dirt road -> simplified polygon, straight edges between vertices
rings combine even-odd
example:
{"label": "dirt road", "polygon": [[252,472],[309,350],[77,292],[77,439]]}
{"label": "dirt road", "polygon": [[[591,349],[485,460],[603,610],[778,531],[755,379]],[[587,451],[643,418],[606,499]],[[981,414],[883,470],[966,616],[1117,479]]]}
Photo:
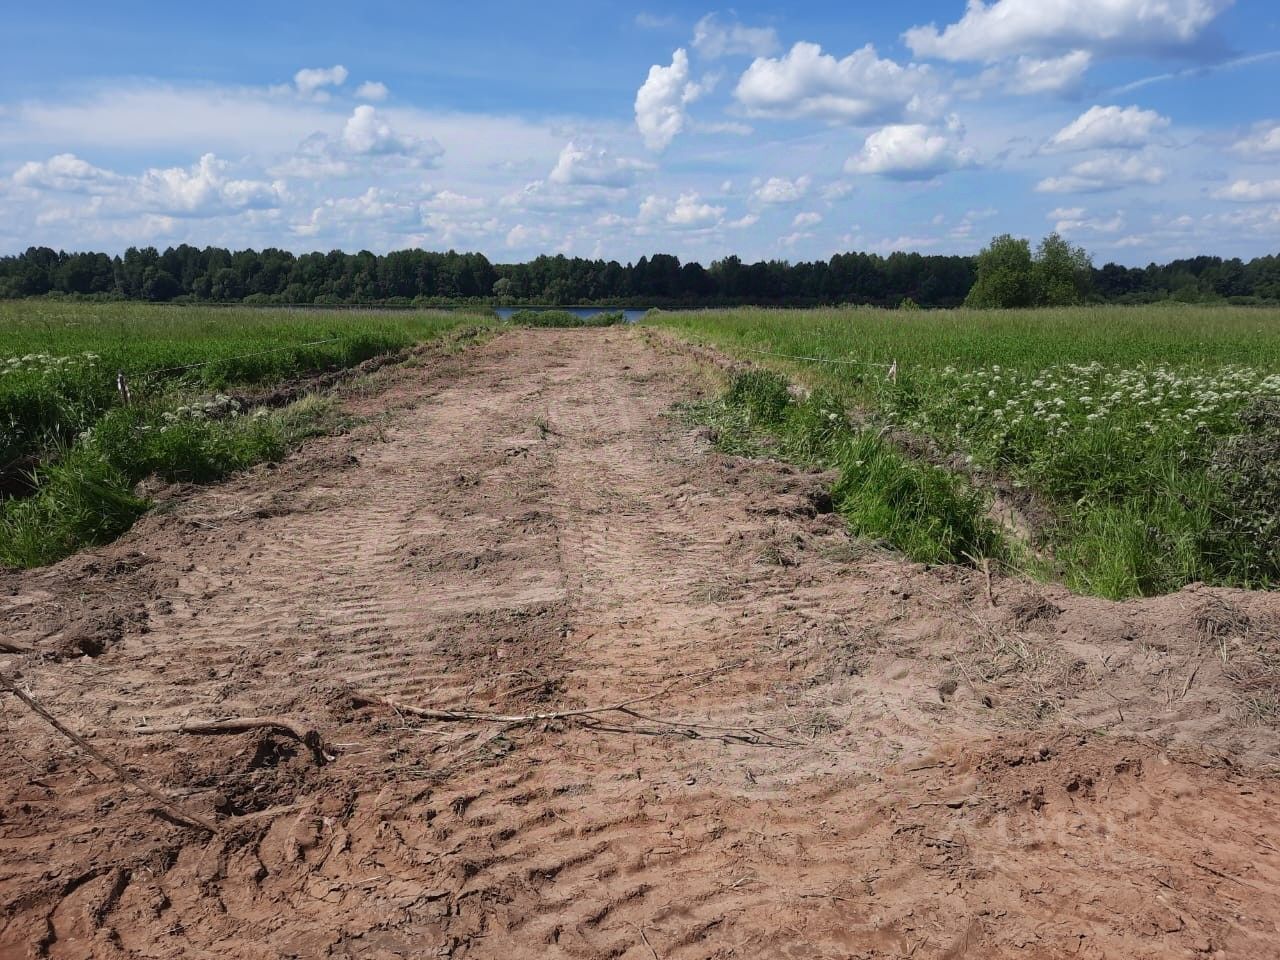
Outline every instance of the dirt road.
{"label": "dirt road", "polygon": [[[430,355],[346,393],[347,408],[370,419],[347,435],[317,440],[286,462],[213,488],[174,492],[123,540],[49,569],[0,577],[4,635],[37,653],[0,656],[0,668],[91,742],[219,828],[215,837],[179,824],[52,731],[9,695],[0,700],[0,957],[562,957],[1263,958],[1280,956],[1280,736],[1264,708],[1279,651],[1280,598],[1197,588],[1155,601],[1115,605],[1016,580],[919,566],[850,539],[824,494],[826,480],[775,464],[726,459],[669,411],[709,385],[693,354],[643,330],[509,332],[458,355]],[[135,728],[270,715],[321,733],[332,762],[277,728],[232,734],[140,733]],[[426,720],[375,701],[511,716],[635,702],[629,710],[530,723]]]}

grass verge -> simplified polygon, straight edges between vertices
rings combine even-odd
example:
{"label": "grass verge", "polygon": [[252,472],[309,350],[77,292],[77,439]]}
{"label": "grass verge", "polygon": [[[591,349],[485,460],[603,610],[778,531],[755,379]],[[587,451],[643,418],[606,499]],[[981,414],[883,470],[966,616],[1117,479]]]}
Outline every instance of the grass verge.
{"label": "grass verge", "polygon": [[664,326],[695,342],[708,343],[830,391],[845,408],[857,407],[870,422],[902,435],[926,438],[943,461],[963,460],[978,483],[994,482],[1028,494],[1036,503],[1036,543],[1046,548],[1047,572],[1083,592],[1114,598],[1167,593],[1194,582],[1268,589],[1280,582],[1280,550],[1275,548],[1277,487],[1274,471],[1275,404],[1280,396],[1280,310],[1164,307],[1086,308],[1035,311],[741,310],[651,314],[645,322]]}
{"label": "grass verge", "polygon": [[987,515],[987,505],[981,493],[950,471],[906,457],[874,431],[856,429],[847,419],[842,401],[829,391],[819,390],[796,400],[785,377],[764,369],[735,374],[719,399],[685,408],[689,420],[710,427],[718,449],[739,456],[772,455],[794,463],[839,471],[832,492],[833,504],[857,535],[886,542],[914,561],[929,563],[972,563],[987,557],[1002,562],[1011,558],[1010,544]]}
{"label": "grass verge", "polygon": [[[483,317],[462,313],[339,317],[303,312],[206,311],[131,305],[133,313],[62,304],[53,316],[48,304],[35,304],[0,333],[0,349],[20,350],[35,330],[43,330],[44,351],[0,358],[0,447],[9,458],[6,490],[19,494],[0,500],[0,564],[23,568],[51,563],[84,546],[108,542],[127,530],[151,505],[137,490],[139,482],[151,476],[167,482],[210,483],[261,462],[279,460],[303,438],[335,427],[334,403],[325,396],[304,395],[277,409],[251,408],[212,387],[270,387],[289,382],[284,398],[292,399],[298,379],[351,369],[366,360],[456,332],[460,341]],[[131,384],[132,402],[126,405],[114,381],[121,370]],[[26,475],[23,484],[11,483],[18,469]]]}

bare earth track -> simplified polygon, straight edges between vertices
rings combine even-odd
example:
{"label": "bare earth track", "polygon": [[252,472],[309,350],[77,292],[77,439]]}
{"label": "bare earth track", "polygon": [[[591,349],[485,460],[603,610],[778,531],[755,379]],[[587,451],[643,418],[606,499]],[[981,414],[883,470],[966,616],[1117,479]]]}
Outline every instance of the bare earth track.
{"label": "bare earth track", "polygon": [[[1280,956],[1280,744],[1274,713],[1280,597],[1195,588],[1158,600],[1115,605],[1012,579],[956,569],[926,569],[850,539],[823,496],[825,478],[719,455],[669,411],[709,385],[693,353],[644,330],[508,332],[463,353],[382,371],[345,404],[372,419],[348,435],[316,441],[285,463],[206,490],[175,492],[123,540],[44,570],[0,575],[3,636],[36,652],[0,655],[0,669],[75,730],[220,829],[215,837],[179,823],[57,735],[11,696],[0,697],[0,957],[560,957],[1263,958]],[[434,722],[374,703],[380,698],[424,708],[525,715],[645,699],[634,712],[524,723]],[[142,735],[135,728],[270,715],[322,733],[330,763],[282,730]]]}

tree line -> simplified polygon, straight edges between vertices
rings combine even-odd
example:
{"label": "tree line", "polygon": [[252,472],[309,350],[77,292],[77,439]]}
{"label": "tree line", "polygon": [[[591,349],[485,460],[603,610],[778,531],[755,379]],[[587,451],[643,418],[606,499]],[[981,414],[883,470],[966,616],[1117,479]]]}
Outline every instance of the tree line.
{"label": "tree line", "polygon": [[1033,256],[1028,242],[1000,236],[978,256],[842,253],[823,261],[790,262],[775,260],[747,263],[732,255],[705,266],[660,253],[631,263],[544,255],[526,263],[493,264],[483,254],[405,250],[378,256],[367,251],[296,254],[278,249],[232,251],[216,247],[129,248],[123,255],[69,253],[38,246],[0,260],[0,298],[55,296],[171,302],[237,302],[271,304],[593,304],[627,306],[812,305],[859,304],[894,307],[907,303],[924,307],[1007,306],[1070,302],[1144,303],[1158,301],[1261,303],[1280,301],[1280,255],[1247,261],[1206,256],[1135,268],[1111,264],[1096,269],[1083,251],[1056,237],[1046,238]]}

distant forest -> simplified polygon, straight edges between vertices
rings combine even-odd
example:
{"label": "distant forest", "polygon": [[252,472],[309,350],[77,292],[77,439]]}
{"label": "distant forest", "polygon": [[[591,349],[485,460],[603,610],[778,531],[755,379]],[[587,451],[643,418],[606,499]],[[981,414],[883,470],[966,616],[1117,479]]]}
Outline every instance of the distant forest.
{"label": "distant forest", "polygon": [[[866,304],[896,308],[906,300],[923,307],[961,306],[976,280],[976,257],[848,253],[823,261],[790,263],[780,260],[745,263],[733,255],[704,266],[660,253],[631,263],[544,255],[526,264],[493,264],[483,254],[405,250],[386,254],[330,252],[298,255],[278,249],[232,251],[214,247],[200,249],[185,244],[164,250],[129,248],[121,257],[97,253],[66,253],[39,246],[0,260],[0,298],[55,296],[171,302],[241,302],[255,304],[349,304],[434,305],[469,303],[644,306],[807,305]],[[1280,255],[1245,261],[1205,256],[1136,268],[1110,264],[1089,269],[1087,301],[1143,304],[1163,300],[1249,304],[1280,302]]]}

